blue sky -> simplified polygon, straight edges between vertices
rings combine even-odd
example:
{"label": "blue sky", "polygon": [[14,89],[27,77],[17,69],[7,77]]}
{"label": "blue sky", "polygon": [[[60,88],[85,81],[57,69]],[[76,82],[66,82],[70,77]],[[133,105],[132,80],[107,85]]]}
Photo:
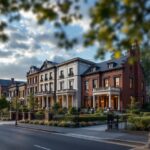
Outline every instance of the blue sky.
{"label": "blue sky", "polygon": [[[17,79],[25,80],[26,76],[26,73],[31,65],[33,65],[40,66],[45,59],[59,62],[70,59],[74,57],[80,57],[93,61],[99,62],[101,60],[95,60],[94,57],[96,53],[96,45],[92,47],[86,48],[83,47],[81,43],[80,43],[71,50],[67,51],[65,49],[61,49],[57,47],[57,42],[58,42],[54,36],[53,32],[54,28],[51,23],[47,22],[46,22],[42,25],[38,25],[36,19],[35,15],[31,12],[23,12],[22,10],[21,15],[22,17],[20,21],[13,22],[7,27],[6,31],[9,36],[9,41],[6,43],[0,44],[0,78],[6,78],[8,79],[13,77]],[[88,15],[87,15],[88,8],[83,5],[82,6],[83,14],[86,14],[86,15],[83,20],[77,21],[75,20],[72,25],[66,28],[65,29],[70,37],[75,36],[79,37],[81,41],[82,39],[82,34],[88,30],[90,21]],[[94,1],[90,0],[88,6],[90,7],[93,5]],[[108,59],[110,55],[108,54],[106,58],[107,59]],[[4,19],[6,19],[5,16]]]}

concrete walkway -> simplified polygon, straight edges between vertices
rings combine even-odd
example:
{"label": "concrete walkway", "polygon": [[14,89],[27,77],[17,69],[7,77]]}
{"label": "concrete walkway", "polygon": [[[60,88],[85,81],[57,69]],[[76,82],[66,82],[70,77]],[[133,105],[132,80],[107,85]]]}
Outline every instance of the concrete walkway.
{"label": "concrete walkway", "polygon": [[107,126],[105,125],[100,125],[87,127],[75,128],[67,128],[61,127],[47,126],[39,125],[23,124],[19,124],[18,127],[21,127],[33,129],[44,131],[59,133],[60,133],[72,136],[79,137],[84,136],[89,137],[87,136],[92,137],[90,136],[102,139],[119,140],[134,142],[141,143],[145,144],[148,140],[148,133],[146,132],[124,132],[119,130],[111,131],[105,131]]}

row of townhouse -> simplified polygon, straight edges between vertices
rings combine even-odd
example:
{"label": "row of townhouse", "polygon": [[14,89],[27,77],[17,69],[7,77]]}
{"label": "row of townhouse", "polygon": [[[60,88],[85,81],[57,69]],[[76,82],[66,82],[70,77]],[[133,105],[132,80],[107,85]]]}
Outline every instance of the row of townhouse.
{"label": "row of townhouse", "polygon": [[[53,106],[55,102],[59,103],[61,107],[65,107],[67,108],[71,107],[82,108],[96,108],[100,107],[103,108],[110,107],[117,110],[122,110],[128,107],[131,102],[131,98],[133,97],[142,105],[146,97],[146,93],[145,86],[143,70],[140,61],[140,52],[137,46],[134,46],[127,55],[122,57],[118,59],[114,59],[100,63],[96,63],[83,59],[79,58],[75,58],[61,63],[52,62],[47,60],[43,63],[41,67],[31,66],[29,71],[27,74],[27,96],[32,92],[39,107],[44,109],[48,109]],[[131,65],[128,62],[131,56],[137,59],[136,60],[135,63]]]}
{"label": "row of townhouse", "polygon": [[[33,94],[36,102],[39,108],[45,109],[49,109],[53,106],[55,102],[58,102],[61,107],[65,107],[67,108],[71,107],[82,108],[106,108],[110,107],[116,110],[123,110],[127,108],[131,102],[133,96],[141,105],[145,103],[146,97],[146,91],[145,86],[144,75],[140,60],[140,52],[137,45],[129,51],[127,55],[120,58],[102,62],[101,63],[97,63],[80,58],[76,58],[60,63],[53,62],[48,60],[44,61],[41,67],[31,66],[27,74],[27,83],[20,81],[14,81],[14,79],[7,81],[0,80],[0,97],[3,93],[4,96],[8,97],[9,100],[13,100],[17,96],[23,104],[27,104],[27,100],[31,93]],[[133,65],[129,64],[128,61],[131,57],[137,59]]]}

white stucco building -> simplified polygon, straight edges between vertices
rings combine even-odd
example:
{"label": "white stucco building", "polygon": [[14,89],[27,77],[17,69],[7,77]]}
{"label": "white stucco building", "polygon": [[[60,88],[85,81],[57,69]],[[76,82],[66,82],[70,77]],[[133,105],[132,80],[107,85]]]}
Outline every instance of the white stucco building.
{"label": "white stucco building", "polygon": [[57,65],[57,87],[56,96],[57,102],[61,105],[59,106],[66,107],[66,108],[73,107],[80,108],[81,104],[81,74],[82,74],[94,63],[87,60],[86,60],[79,58],[75,58]]}

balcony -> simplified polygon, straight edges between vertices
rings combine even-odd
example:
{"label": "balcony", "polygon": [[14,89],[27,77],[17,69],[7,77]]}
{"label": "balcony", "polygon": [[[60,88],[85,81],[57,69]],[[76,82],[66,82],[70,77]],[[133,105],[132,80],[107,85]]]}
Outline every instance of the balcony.
{"label": "balcony", "polygon": [[43,79],[40,79],[40,82],[43,82]]}
{"label": "balcony", "polygon": [[75,73],[71,72],[67,75],[70,77],[74,76],[74,74]]}
{"label": "balcony", "polygon": [[49,80],[47,79],[49,78],[45,78],[45,81]]}
{"label": "balcony", "polygon": [[115,94],[119,94],[120,92],[120,88],[116,87],[103,87],[99,88],[94,88],[93,90],[93,94],[98,95],[106,94],[110,93]]}
{"label": "balcony", "polygon": [[59,76],[60,79],[64,79],[64,75],[63,74]]}
{"label": "balcony", "polygon": [[52,80],[54,78],[51,76],[50,75],[49,80]]}
{"label": "balcony", "polygon": [[74,95],[76,91],[76,90],[72,88],[73,89],[67,89],[57,90],[56,94],[57,92],[57,95],[70,94]]}
{"label": "balcony", "polygon": [[38,92],[37,91],[36,96],[38,96],[51,95],[55,94],[54,93],[54,91],[40,91],[42,92]]}

